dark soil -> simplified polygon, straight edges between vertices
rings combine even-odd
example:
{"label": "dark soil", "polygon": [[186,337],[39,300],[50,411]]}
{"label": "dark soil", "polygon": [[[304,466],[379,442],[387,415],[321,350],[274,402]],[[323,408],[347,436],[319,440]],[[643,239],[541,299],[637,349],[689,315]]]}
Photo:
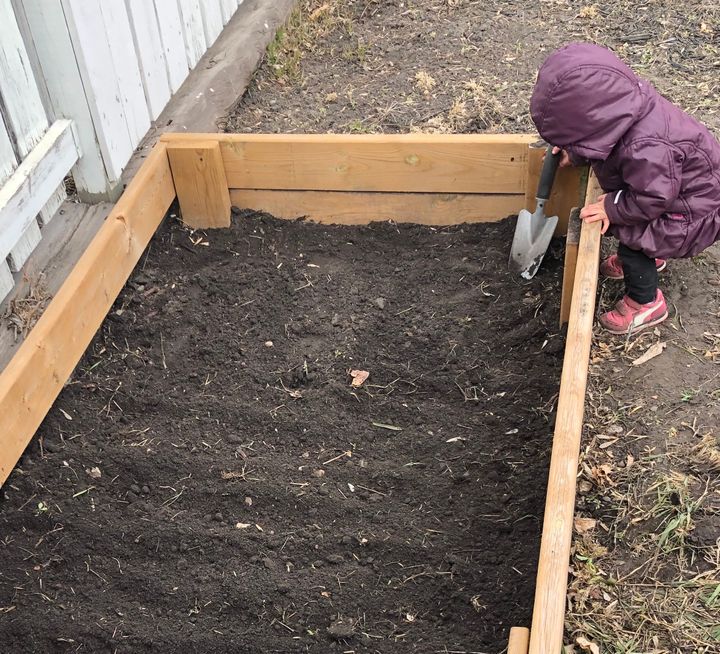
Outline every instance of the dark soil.
{"label": "dark soil", "polygon": [[[172,220],[163,226],[6,487],[0,514],[0,640],[3,652],[490,652],[503,651],[510,626],[529,624],[548,460],[563,341],[557,330],[559,262],[552,251],[540,276],[526,285],[505,269],[512,222],[436,229],[386,223],[366,227],[336,228],[241,214],[232,229],[193,235]],[[350,368],[371,372],[362,387],[351,388]]]}

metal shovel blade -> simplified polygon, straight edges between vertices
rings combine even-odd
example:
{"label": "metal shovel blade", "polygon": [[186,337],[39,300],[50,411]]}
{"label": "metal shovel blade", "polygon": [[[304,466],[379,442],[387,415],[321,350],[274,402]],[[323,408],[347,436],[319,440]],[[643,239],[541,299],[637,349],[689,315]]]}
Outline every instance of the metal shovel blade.
{"label": "metal shovel blade", "polygon": [[558,216],[544,217],[543,207],[541,204],[533,215],[528,210],[521,210],[518,215],[515,232],[511,248],[510,261],[510,266],[522,275],[524,279],[532,279],[538,271],[555,231],[558,221]]}

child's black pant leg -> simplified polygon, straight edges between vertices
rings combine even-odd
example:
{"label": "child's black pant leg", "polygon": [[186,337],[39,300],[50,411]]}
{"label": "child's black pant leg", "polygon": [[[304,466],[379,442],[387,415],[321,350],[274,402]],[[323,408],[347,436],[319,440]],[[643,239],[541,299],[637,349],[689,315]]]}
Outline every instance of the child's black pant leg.
{"label": "child's black pant leg", "polygon": [[626,293],[632,300],[642,304],[652,302],[656,299],[658,286],[658,275],[654,258],[649,257],[641,251],[631,249],[620,243],[618,250],[618,254],[622,262]]}

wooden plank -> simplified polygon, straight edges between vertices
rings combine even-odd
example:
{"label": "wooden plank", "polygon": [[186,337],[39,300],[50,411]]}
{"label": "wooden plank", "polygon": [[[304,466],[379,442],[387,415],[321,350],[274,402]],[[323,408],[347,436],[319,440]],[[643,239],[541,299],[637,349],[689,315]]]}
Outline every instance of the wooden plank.
{"label": "wooden plank", "polygon": [[52,194],[46,203],[40,211],[38,217],[39,221],[42,226],[46,225],[51,222],[60,208],[67,198],[67,192],[63,180]]}
{"label": "wooden plank", "polygon": [[147,0],[125,0],[142,79],[143,88],[149,113],[152,120],[156,119],[169,101],[171,94],[164,49],[160,34],[154,3]]}
{"label": "wooden plank", "polygon": [[127,124],[133,148],[138,145],[150,127],[150,112],[146,101],[138,56],[135,50],[130,20],[126,6],[122,3],[114,1],[100,3],[104,25],[104,33],[101,37],[107,39],[113,62],[113,67],[119,86],[124,118]]}
{"label": "wooden plank", "polygon": [[178,4],[181,14],[186,53],[189,68],[193,69],[203,55],[207,48],[206,43],[202,11],[200,5],[200,0],[178,0]]}
{"label": "wooden plank", "polygon": [[175,195],[165,147],[159,144],[150,154],[145,163],[34,328],[0,376],[0,485],[5,481],[90,342],[173,200]]}
{"label": "wooden plank", "polygon": [[154,6],[160,33],[169,84],[172,93],[178,90],[188,75],[189,69],[185,48],[183,33],[182,20],[176,0],[154,0]]}
{"label": "wooden plank", "polygon": [[17,166],[17,159],[8,133],[2,116],[0,114],[0,185],[10,176]]}
{"label": "wooden plank", "polygon": [[579,209],[575,208],[571,212],[567,229],[562,284],[560,315],[560,325],[561,327],[568,322],[569,318],[577,261],[577,255],[579,243],[581,227],[581,223],[579,215]]}
{"label": "wooden plank", "polygon": [[527,654],[528,652],[530,634],[529,629],[521,627],[512,627],[510,631],[509,640],[507,650],[507,654]]}
{"label": "wooden plank", "polygon": [[0,38],[0,93],[2,100],[0,107],[9,133],[14,144],[18,160],[22,159],[40,139],[48,127],[48,121],[26,48],[21,35],[10,0],[0,0],[0,25],[2,25],[2,38]]}
{"label": "wooden plank", "polygon": [[13,290],[15,283],[14,277],[6,261],[0,261],[0,302]]}
{"label": "wooden plank", "polygon": [[[529,654],[545,654],[562,651],[566,596],[573,523],[576,481],[582,430],[598,275],[601,223],[582,223],[573,292],[552,449],[530,639]],[[591,175],[584,204],[592,203],[602,193],[595,178]]]}
{"label": "wooden plank", "polygon": [[230,198],[219,145],[215,140],[168,144],[167,152],[174,181],[183,221],[192,228],[213,228],[230,227]]}
{"label": "wooden plank", "polygon": [[222,31],[223,25],[221,5],[219,0],[202,0],[201,5],[202,16],[206,45],[208,49],[215,41]]}
{"label": "wooden plank", "polygon": [[[23,0],[15,5],[17,11],[22,11],[28,27],[25,39],[32,39],[54,116],[58,118],[73,118],[83,155],[73,170],[73,178],[81,196],[90,197],[107,193],[117,180],[112,174],[112,168],[106,169],[101,149],[97,139],[93,119],[62,3],[43,0]],[[108,106],[93,106],[100,110],[98,118]],[[113,116],[104,115],[106,126]],[[124,128],[124,134],[129,148],[129,136]],[[94,56],[102,60],[102,53],[97,51]]]}
{"label": "wooden plank", "polygon": [[[528,145],[535,138],[527,135],[434,135],[420,134],[398,135],[285,135],[220,134],[212,136],[220,142],[229,188],[356,191],[466,193],[525,194],[527,178]],[[166,142],[198,139],[201,135],[166,134],[162,137]]]}
{"label": "wooden plank", "polygon": [[0,189],[0,256],[0,260],[5,259],[27,228],[35,221],[35,217],[55,190],[78,157],[78,150],[74,140],[71,121],[61,120],[55,122],[32,151]]}
{"label": "wooden plank", "polygon": [[230,189],[230,199],[233,206],[267,212],[276,217],[290,219],[304,217],[319,223],[350,225],[365,224],[375,221],[411,222],[427,225],[448,225],[452,224],[496,221],[516,213],[524,201],[524,195],[439,194],[427,193],[373,193],[351,192],[297,191]]}
{"label": "wooden plank", "polygon": [[[114,206],[110,203],[103,203],[92,205],[67,201],[62,206],[63,211],[49,224],[43,228],[43,239],[27,261],[22,275],[16,275],[15,286],[11,292],[0,305],[0,315],[4,314],[8,308],[7,301],[17,297],[26,297],[40,281],[48,297],[53,297],[59,289],[100,228]],[[0,329],[0,372],[4,368],[21,345],[24,338],[21,333],[17,339],[14,329]]]}
{"label": "wooden plank", "polygon": [[40,228],[36,219],[32,219],[29,223],[18,240],[15,243],[9,253],[8,260],[8,264],[12,272],[17,272],[21,270],[26,261],[40,242],[42,238]]}
{"label": "wooden plank", "polygon": [[76,0],[61,0],[63,8],[63,18],[69,29],[72,51],[76,57],[81,77],[81,83],[92,118],[92,124],[109,178],[113,180],[119,179],[123,168],[132,154],[134,146],[133,138],[127,125],[118,77],[115,73],[113,55],[105,31],[105,24],[99,3]]}
{"label": "wooden plank", "polygon": [[227,24],[234,14],[237,9],[238,5],[236,0],[220,0],[221,8],[222,19],[223,25]]}
{"label": "wooden plank", "polygon": [[[566,233],[569,216],[572,208],[580,205],[582,201],[581,194],[584,188],[583,181],[585,168],[567,167],[558,170],[545,211],[547,216],[557,215],[559,219],[555,235],[562,235]],[[546,148],[545,144],[534,144],[530,148],[527,172],[528,178],[526,186],[526,208],[532,212],[535,208],[537,187],[542,167],[544,153]]]}

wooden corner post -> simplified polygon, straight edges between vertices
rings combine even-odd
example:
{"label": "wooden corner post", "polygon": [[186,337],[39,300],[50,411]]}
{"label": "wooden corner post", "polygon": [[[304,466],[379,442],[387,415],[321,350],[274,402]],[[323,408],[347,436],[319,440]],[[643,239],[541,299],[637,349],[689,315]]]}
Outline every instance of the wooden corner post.
{"label": "wooden corner post", "polygon": [[183,222],[192,228],[201,229],[230,227],[231,206],[229,192],[219,140],[197,140],[192,142],[172,141],[167,143],[167,153],[179,203]]}
{"label": "wooden corner post", "polygon": [[510,631],[507,650],[507,654],[528,654],[530,631],[524,627],[512,627]]}
{"label": "wooden corner post", "polygon": [[[546,216],[558,215],[559,219],[555,235],[564,235],[567,230],[569,216],[572,208],[578,206],[582,199],[584,168],[566,167],[558,170],[545,211]],[[525,208],[532,212],[535,208],[535,201],[540,174],[542,169],[544,152],[547,146],[541,142],[529,146],[525,195]]]}

